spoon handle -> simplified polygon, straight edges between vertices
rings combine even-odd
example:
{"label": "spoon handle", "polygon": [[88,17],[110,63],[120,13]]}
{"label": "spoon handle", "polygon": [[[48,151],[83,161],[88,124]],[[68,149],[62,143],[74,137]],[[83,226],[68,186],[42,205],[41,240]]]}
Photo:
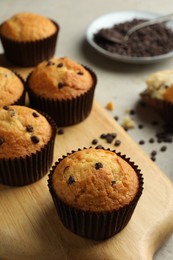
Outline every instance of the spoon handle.
{"label": "spoon handle", "polygon": [[138,30],[147,26],[152,25],[166,21],[171,20],[173,17],[173,13],[166,15],[157,17],[152,19],[152,20],[147,21],[142,23],[135,26],[130,29],[129,30],[126,35],[125,34],[124,40],[128,40],[129,36],[134,32]]}

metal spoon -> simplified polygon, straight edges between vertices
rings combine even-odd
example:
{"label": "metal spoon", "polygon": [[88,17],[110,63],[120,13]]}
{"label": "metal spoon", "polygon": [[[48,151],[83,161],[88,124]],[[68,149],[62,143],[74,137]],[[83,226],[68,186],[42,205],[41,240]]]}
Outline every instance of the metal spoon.
{"label": "metal spoon", "polygon": [[111,34],[110,31],[112,29],[104,29],[100,30],[99,35],[103,38],[109,41],[116,43],[122,43],[120,44],[126,43],[129,39],[129,38],[133,33],[142,28],[152,25],[167,21],[172,19],[173,17],[173,13],[166,15],[157,17],[153,19],[139,24],[129,29],[125,35],[126,36],[122,36],[119,32],[114,32],[113,36],[111,31]]}

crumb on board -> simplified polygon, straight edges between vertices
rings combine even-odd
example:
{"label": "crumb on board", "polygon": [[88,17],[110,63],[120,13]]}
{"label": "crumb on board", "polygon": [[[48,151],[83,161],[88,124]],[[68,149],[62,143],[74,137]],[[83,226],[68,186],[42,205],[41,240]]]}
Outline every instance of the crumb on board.
{"label": "crumb on board", "polygon": [[111,101],[107,103],[105,107],[106,109],[112,111],[114,108],[113,101],[112,103]]}
{"label": "crumb on board", "polygon": [[136,124],[134,120],[131,119],[130,115],[125,115],[125,116],[122,121],[121,126],[124,128],[128,129],[135,128]]}

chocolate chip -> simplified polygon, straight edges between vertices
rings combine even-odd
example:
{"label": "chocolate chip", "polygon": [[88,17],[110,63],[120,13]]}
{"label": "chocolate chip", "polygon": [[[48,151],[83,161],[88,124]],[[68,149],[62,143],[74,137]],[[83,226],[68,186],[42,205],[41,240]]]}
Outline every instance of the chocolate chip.
{"label": "chocolate chip", "polygon": [[166,146],[162,146],[160,149],[160,151],[164,152],[165,150],[166,152],[167,148]]}
{"label": "chocolate chip", "polygon": [[64,87],[64,83],[60,82],[58,84],[58,88],[60,89]]}
{"label": "chocolate chip", "polygon": [[129,115],[134,115],[135,114],[135,110],[131,109],[129,113],[131,114]]}
{"label": "chocolate chip", "polygon": [[155,156],[151,156],[151,160],[154,161],[156,161],[156,157]]}
{"label": "chocolate chip", "polygon": [[141,145],[145,144],[145,141],[144,140],[140,140],[139,143]]}
{"label": "chocolate chip", "polygon": [[156,156],[157,152],[158,151],[153,150],[151,153],[151,156]]}
{"label": "chocolate chip", "polygon": [[96,163],[95,164],[95,169],[97,170],[101,168],[103,168],[103,164],[100,162]]}
{"label": "chocolate chip", "polygon": [[83,75],[84,73],[80,71],[76,73],[79,75]]}
{"label": "chocolate chip", "polygon": [[67,179],[67,184],[71,185],[71,184],[75,183],[75,180],[73,176],[70,176],[68,180]]}
{"label": "chocolate chip", "polygon": [[114,118],[117,122],[119,119],[119,117],[118,116],[114,116]]}
{"label": "chocolate chip", "polygon": [[9,106],[4,106],[3,109],[5,110],[9,110]]}
{"label": "chocolate chip", "polygon": [[129,129],[129,128],[125,126],[122,128],[126,131],[130,130]]}
{"label": "chocolate chip", "polygon": [[117,183],[116,182],[115,180],[114,180],[111,182],[112,186]]}
{"label": "chocolate chip", "polygon": [[114,146],[118,146],[122,143],[121,142],[120,140],[116,140],[114,144]]}
{"label": "chocolate chip", "polygon": [[106,138],[107,143],[112,143],[114,139],[115,138],[111,135],[107,135]]}
{"label": "chocolate chip", "polygon": [[5,141],[3,137],[0,137],[0,145],[2,145]]}
{"label": "chocolate chip", "polygon": [[61,127],[57,132],[57,134],[61,135],[64,134],[64,131]]}
{"label": "chocolate chip", "polygon": [[98,145],[94,148],[99,149],[103,149],[105,148],[101,145]]}
{"label": "chocolate chip", "polygon": [[101,134],[100,137],[101,139],[105,139],[106,138],[106,134]]}
{"label": "chocolate chip", "polygon": [[26,131],[29,132],[33,132],[33,130],[34,130],[32,125],[27,125],[26,127]]}
{"label": "chocolate chip", "polygon": [[32,113],[32,115],[36,118],[40,116],[35,112]]}
{"label": "chocolate chip", "polygon": [[154,138],[150,138],[149,141],[149,143],[154,143],[155,141],[155,139]]}
{"label": "chocolate chip", "polygon": [[98,141],[97,139],[93,139],[92,142],[93,145],[95,145],[99,142]]}
{"label": "chocolate chip", "polygon": [[144,126],[141,124],[139,124],[138,127],[139,129],[143,129]]}
{"label": "chocolate chip", "polygon": [[58,65],[57,63],[57,67],[61,68],[62,66],[63,68],[63,63],[59,63]]}
{"label": "chocolate chip", "polygon": [[39,138],[36,136],[31,136],[31,139],[33,143],[37,144],[39,142]]}

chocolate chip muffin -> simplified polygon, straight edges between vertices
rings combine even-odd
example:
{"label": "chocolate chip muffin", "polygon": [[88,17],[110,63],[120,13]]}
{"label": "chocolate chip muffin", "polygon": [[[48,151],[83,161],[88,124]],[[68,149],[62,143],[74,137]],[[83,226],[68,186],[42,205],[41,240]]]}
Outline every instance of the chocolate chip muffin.
{"label": "chocolate chip muffin", "polygon": [[0,108],[0,183],[11,185],[23,185],[31,183],[39,179],[45,175],[52,163],[53,157],[53,153],[55,134],[56,129],[55,124],[51,119],[47,118],[36,111],[36,110],[23,106],[12,105],[14,106],[5,106],[2,108]]}
{"label": "chocolate chip muffin", "polygon": [[12,71],[6,68],[2,67],[0,67],[0,107],[2,107],[8,105],[17,104],[24,105],[25,99],[25,88],[23,79]]}
{"label": "chocolate chip muffin", "polygon": [[5,54],[9,60],[18,65],[23,66],[33,66],[45,59],[49,59],[54,55],[57,37],[59,30],[59,25],[53,21],[48,18],[38,14],[34,13],[22,12],[23,13],[18,13],[11,17],[3,23],[1,24],[0,29],[0,35],[3,47],[4,47]]}
{"label": "chocolate chip muffin", "polygon": [[170,124],[173,124],[172,122],[173,110],[173,70],[162,70],[164,71],[160,71],[150,74],[146,80],[146,89],[140,94],[143,101],[147,103],[147,104],[155,109],[163,118],[165,120]]}
{"label": "chocolate chip muffin", "polygon": [[37,65],[29,76],[27,80],[27,85],[30,101],[31,107],[44,111],[50,115],[54,119],[58,126],[66,126],[73,125],[82,121],[90,114],[92,107],[94,92],[96,84],[97,79],[95,73],[88,68],[74,61],[67,57],[63,57],[59,58],[53,58],[48,61],[45,61]]}
{"label": "chocolate chip muffin", "polygon": [[[54,166],[49,176],[49,180],[48,180],[50,192],[53,198],[57,211],[62,222],[66,227],[76,234],[93,239],[105,239],[121,231],[126,226],[132,215],[143,189],[143,179],[138,168],[124,156],[108,149],[87,148],[69,154],[58,161]],[[90,222],[86,220],[90,218]],[[66,218],[65,216],[71,216]]]}

